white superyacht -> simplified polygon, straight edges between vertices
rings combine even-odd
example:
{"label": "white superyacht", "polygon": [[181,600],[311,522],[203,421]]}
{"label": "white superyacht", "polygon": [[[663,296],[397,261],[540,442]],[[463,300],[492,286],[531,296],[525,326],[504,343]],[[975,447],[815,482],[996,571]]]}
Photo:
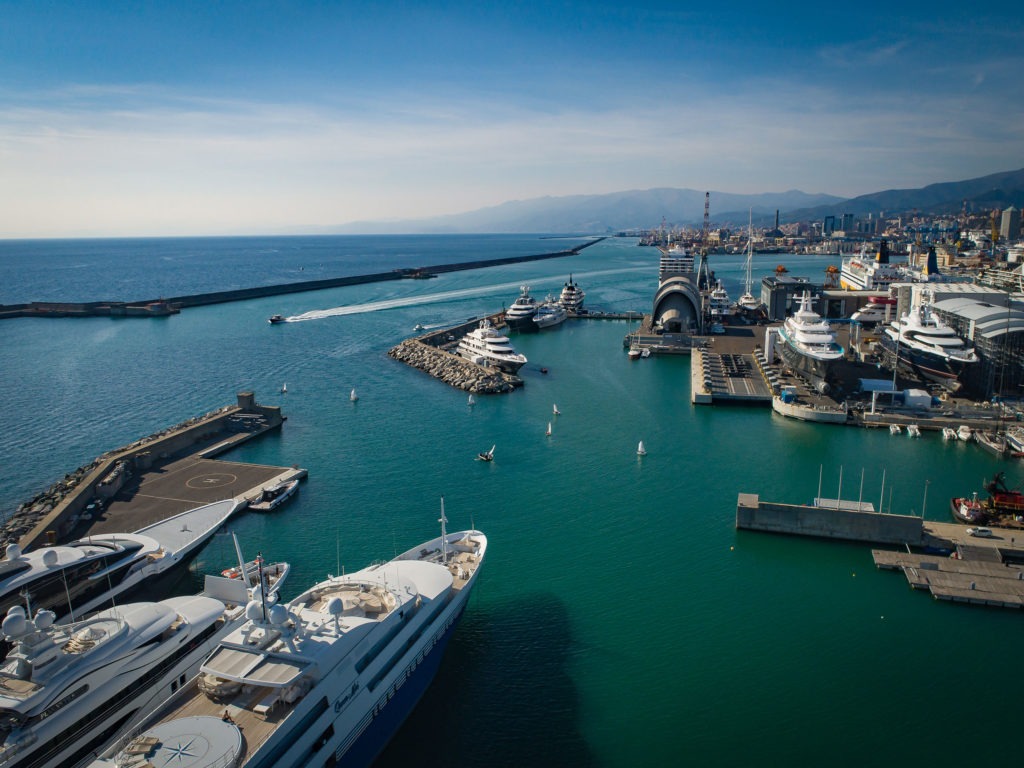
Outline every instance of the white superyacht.
{"label": "white superyacht", "polygon": [[220,582],[231,582],[219,592],[241,598],[231,604],[207,595],[176,597],[157,602],[132,603],[99,612],[89,618],[66,625],[56,625],[54,612],[40,609],[33,619],[21,605],[9,609],[3,622],[4,637],[13,647],[0,667],[0,765],[13,768],[54,768],[77,765],[108,745],[121,729],[136,725],[151,710],[197,675],[200,664],[224,635],[244,619],[242,606],[247,596],[242,583],[210,577]]}
{"label": "white superyacht", "polygon": [[246,608],[251,620],[225,638],[203,666],[197,682],[168,701],[136,733],[130,734],[93,763],[94,768],[122,766],[133,750],[155,766],[278,768],[314,766],[368,765],[377,756],[429,686],[480,572],[488,539],[477,529],[448,534],[442,501],[442,535],[413,548],[386,563],[373,565],[344,576],[330,576],[285,605],[274,606],[264,615],[257,609]]}
{"label": "white superyacht", "polygon": [[524,355],[516,353],[508,338],[497,331],[488,320],[484,318],[477,328],[468,333],[458,344],[457,351],[460,356],[480,365],[495,367],[505,372],[514,374],[528,361]]}

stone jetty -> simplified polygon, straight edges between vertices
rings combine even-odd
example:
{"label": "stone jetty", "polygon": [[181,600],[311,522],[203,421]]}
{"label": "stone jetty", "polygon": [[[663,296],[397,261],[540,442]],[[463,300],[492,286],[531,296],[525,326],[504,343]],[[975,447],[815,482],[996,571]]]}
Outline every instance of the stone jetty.
{"label": "stone jetty", "polygon": [[389,350],[388,356],[425,372],[458,389],[477,394],[495,394],[509,392],[522,385],[523,381],[517,376],[505,373],[494,368],[482,366],[439,348],[423,342],[418,339],[408,339]]}

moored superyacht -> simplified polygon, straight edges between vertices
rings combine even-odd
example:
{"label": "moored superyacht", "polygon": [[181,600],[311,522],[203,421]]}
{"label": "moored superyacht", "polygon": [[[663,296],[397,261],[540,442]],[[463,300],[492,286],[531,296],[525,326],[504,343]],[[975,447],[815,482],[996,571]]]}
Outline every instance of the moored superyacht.
{"label": "moored superyacht", "polygon": [[101,606],[117,595],[138,584],[160,568],[164,553],[159,543],[149,536],[136,534],[100,534],[65,545],[44,547],[26,553],[16,544],[7,545],[5,559],[0,562],[0,615],[5,615],[11,607],[23,605],[25,592],[29,594],[35,609],[54,612],[56,624],[80,616]]}
{"label": "moored superyacht", "polygon": [[530,332],[535,331],[537,327],[533,320],[540,306],[538,302],[529,293],[531,287],[524,285],[520,287],[521,293],[505,313],[505,322],[511,330],[522,332]]}
{"label": "moored superyacht", "polygon": [[488,320],[484,318],[477,328],[469,332],[458,344],[457,351],[460,356],[477,364],[494,367],[511,374],[515,373],[528,361],[524,355],[516,353],[508,338],[497,331]]}
{"label": "moored superyacht", "polygon": [[225,638],[203,666],[196,683],[178,693],[148,719],[144,726],[104,753],[94,766],[119,767],[133,750],[154,765],[174,765],[169,760],[187,750],[190,768],[221,766],[291,768],[310,766],[364,766],[373,761],[418,701],[434,677],[445,648],[465,608],[483,562],[487,546],[486,536],[474,529],[448,535],[442,501],[442,535],[413,548],[386,563],[372,565],[348,575],[328,577],[286,605],[273,606],[265,615],[252,610],[248,623]]}
{"label": "moored superyacht", "polygon": [[228,604],[208,595],[176,597],[158,602],[132,603],[102,611],[86,619],[66,625],[56,625],[54,612],[40,609],[33,620],[22,606],[10,607],[3,622],[4,638],[13,645],[0,670],[0,765],[21,768],[54,768],[75,765],[97,753],[121,730],[140,722],[146,714],[195,676],[203,659],[215,648],[219,639],[244,619],[245,587],[234,581],[221,592],[241,599]]}
{"label": "moored superyacht", "polygon": [[569,313],[578,314],[583,312],[583,307],[585,296],[585,292],[573,281],[571,273],[568,282],[565,283],[561,292],[559,301],[563,308]]}
{"label": "moored superyacht", "polygon": [[779,331],[781,342],[778,347],[781,357],[790,368],[808,378],[819,392],[826,393],[830,390],[831,365],[843,356],[843,348],[835,342],[835,334],[819,314],[812,309],[812,298],[810,292],[805,291],[799,298],[799,307],[795,314],[785,320]]}

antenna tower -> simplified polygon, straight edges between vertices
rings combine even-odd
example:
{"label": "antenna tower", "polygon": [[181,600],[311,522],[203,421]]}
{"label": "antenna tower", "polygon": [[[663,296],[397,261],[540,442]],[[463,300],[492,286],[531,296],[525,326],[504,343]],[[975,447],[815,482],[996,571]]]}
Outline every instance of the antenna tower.
{"label": "antenna tower", "polygon": [[709,205],[710,193],[706,191],[705,198],[704,213],[702,235],[702,242],[705,248],[707,247],[709,234]]}

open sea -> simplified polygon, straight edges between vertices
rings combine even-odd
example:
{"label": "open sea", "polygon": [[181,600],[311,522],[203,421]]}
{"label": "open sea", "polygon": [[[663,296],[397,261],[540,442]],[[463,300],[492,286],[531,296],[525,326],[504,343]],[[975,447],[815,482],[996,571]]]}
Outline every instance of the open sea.
{"label": "open sea", "polygon": [[[274,515],[242,515],[230,524],[247,552],[294,564],[287,598],[341,566],[355,569],[436,536],[442,494],[452,530],[476,525],[490,537],[488,562],[433,686],[378,762],[382,765],[541,766],[1014,764],[1020,755],[1014,725],[1024,673],[1015,649],[1024,618],[1017,612],[945,604],[909,589],[903,575],[875,570],[868,546],[735,531],[736,494],[750,491],[772,501],[807,503],[818,493],[835,497],[842,468],[842,497],[947,521],[950,496],[971,493],[1002,468],[1011,487],[1024,481],[1021,464],[998,460],[974,445],[946,444],[933,432],[918,440],[872,431],[784,420],[766,408],[691,406],[688,357],[628,361],[621,344],[629,323],[582,319],[512,341],[528,358],[524,389],[467,404],[467,395],[385,356],[418,325],[442,326],[508,307],[526,283],[536,297],[558,292],[571,272],[593,310],[649,312],[657,281],[657,250],[611,238],[570,257],[197,308],[160,319],[19,319],[0,322],[0,396],[5,420],[0,458],[0,511],[9,514],[18,504],[103,452],[234,401],[237,391],[253,390],[261,403],[281,405],[288,419],[282,430],[247,444],[224,459],[309,468],[299,496]],[[0,241],[0,302],[130,300],[559,250],[580,240],[518,236],[423,236]],[[784,262],[791,273],[818,280],[835,257],[756,256],[757,278]],[[231,545],[218,536],[198,555],[184,586],[231,563]],[[711,265],[734,297],[740,293],[744,256],[712,256]],[[275,313],[312,318],[271,327],[266,318]],[[493,464],[473,459],[494,444]]]}

